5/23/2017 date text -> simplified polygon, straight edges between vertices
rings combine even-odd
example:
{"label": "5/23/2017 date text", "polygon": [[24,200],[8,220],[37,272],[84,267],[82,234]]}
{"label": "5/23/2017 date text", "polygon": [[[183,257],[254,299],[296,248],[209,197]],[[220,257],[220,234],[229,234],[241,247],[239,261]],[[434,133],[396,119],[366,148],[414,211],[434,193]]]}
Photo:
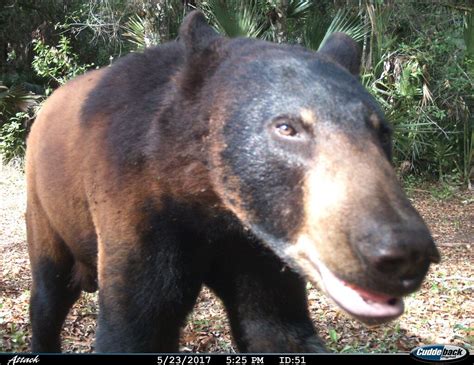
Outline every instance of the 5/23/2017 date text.
{"label": "5/23/2017 date text", "polygon": [[[156,365],[207,365],[211,364],[211,358],[215,363],[215,356],[197,355],[163,355],[157,357]],[[256,355],[223,355],[219,357],[218,363],[228,365],[264,365],[265,361],[265,357]],[[278,365],[306,365],[305,356],[278,356]]]}

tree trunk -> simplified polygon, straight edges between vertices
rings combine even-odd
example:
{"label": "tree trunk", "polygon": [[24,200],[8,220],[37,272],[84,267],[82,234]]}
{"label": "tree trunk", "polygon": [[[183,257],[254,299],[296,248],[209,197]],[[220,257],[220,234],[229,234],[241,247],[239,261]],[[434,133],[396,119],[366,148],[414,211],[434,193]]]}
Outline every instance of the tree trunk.
{"label": "tree trunk", "polygon": [[288,4],[288,0],[279,0],[277,5],[275,9],[276,13],[276,17],[273,25],[275,30],[275,41],[278,43],[282,43],[287,42],[288,38],[287,19]]}

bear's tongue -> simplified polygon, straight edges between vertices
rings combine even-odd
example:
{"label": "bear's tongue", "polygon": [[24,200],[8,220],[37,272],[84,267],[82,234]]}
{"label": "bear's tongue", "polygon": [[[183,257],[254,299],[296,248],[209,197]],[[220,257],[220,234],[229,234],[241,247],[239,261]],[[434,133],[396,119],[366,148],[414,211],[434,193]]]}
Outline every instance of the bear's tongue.
{"label": "bear's tongue", "polygon": [[402,314],[404,309],[403,298],[392,297],[379,293],[370,292],[366,290],[338,279],[322,262],[318,260],[318,267],[322,283],[326,292],[336,303],[353,316],[365,323],[370,324],[375,324],[387,321],[395,318]]}

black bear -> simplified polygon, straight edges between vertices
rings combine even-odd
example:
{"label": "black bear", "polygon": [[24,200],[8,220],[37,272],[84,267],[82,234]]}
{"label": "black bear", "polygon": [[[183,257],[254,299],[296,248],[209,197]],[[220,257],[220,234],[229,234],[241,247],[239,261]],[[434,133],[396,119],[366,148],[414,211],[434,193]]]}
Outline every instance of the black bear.
{"label": "black bear", "polygon": [[334,33],[317,54],[299,46],[273,44],[253,39],[220,37],[206,22],[202,14],[194,11],[183,21],[178,40],[125,57],[112,66],[87,73],[56,90],[42,108],[29,134],[27,153],[27,230],[33,281],[31,292],[32,352],[60,352],[60,330],[66,315],[82,291],[99,291],[99,309],[96,352],[177,352],[180,329],[204,284],[221,297],[230,318],[234,339],[241,352],[316,352],[325,350],[309,317],[304,279],[315,281],[341,307],[362,321],[375,323],[395,318],[403,312],[403,296],[418,289],[431,263],[440,259],[429,231],[400,188],[391,163],[391,132],[378,105],[358,81],[360,50],[346,35]]}

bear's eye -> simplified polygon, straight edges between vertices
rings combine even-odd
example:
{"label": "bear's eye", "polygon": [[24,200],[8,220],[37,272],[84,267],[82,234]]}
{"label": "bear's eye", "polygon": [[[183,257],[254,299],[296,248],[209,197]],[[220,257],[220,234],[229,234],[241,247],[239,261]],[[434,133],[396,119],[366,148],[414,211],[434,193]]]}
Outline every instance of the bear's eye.
{"label": "bear's eye", "polygon": [[289,124],[285,123],[281,123],[276,126],[277,130],[278,133],[283,136],[288,137],[292,137],[297,135],[298,134],[295,128]]}

